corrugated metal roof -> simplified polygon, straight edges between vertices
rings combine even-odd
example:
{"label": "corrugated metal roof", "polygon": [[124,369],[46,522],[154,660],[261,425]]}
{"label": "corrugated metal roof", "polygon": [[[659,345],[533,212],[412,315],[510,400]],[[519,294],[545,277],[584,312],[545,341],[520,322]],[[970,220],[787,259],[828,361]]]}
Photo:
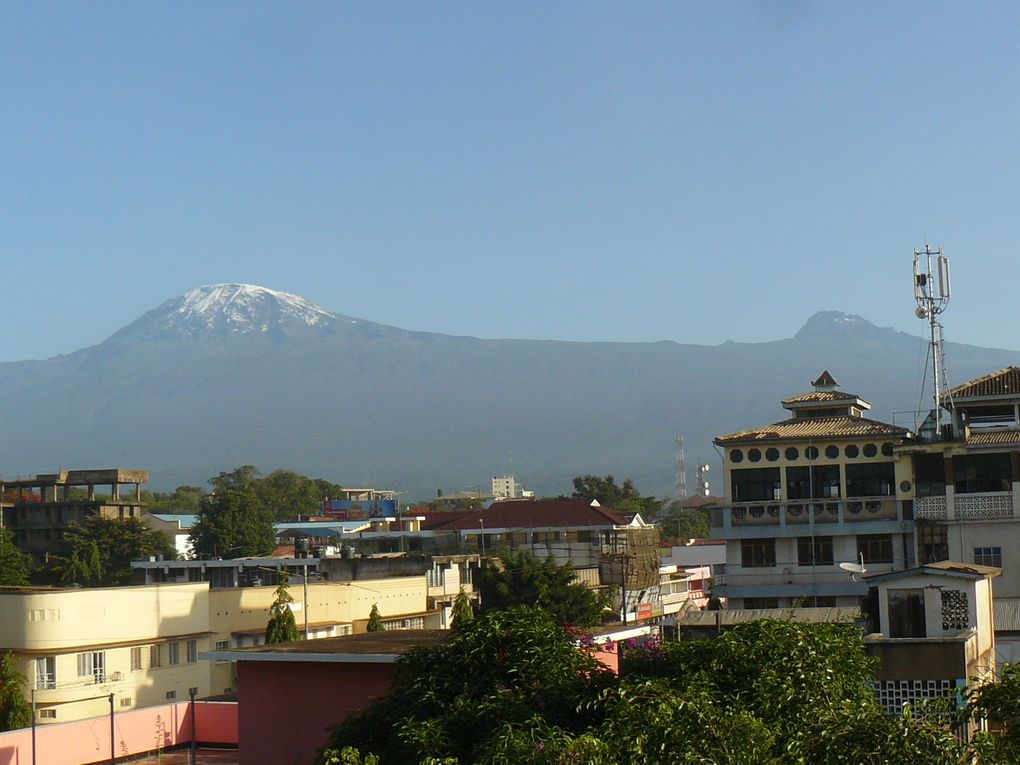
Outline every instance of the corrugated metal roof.
{"label": "corrugated metal roof", "polygon": [[714,442],[718,444],[743,442],[801,440],[812,438],[844,439],[855,438],[903,438],[909,433],[907,429],[881,422],[858,417],[845,416],[807,419],[789,419],[761,428],[742,431],[715,437]]}
{"label": "corrugated metal roof", "polygon": [[993,598],[994,626],[996,631],[1020,632],[1020,598]]}
{"label": "corrugated metal roof", "polygon": [[967,398],[980,398],[990,396],[1015,395],[1020,397],[1020,369],[1016,366],[1010,366],[1000,370],[964,383],[950,390],[949,396],[956,400]]}
{"label": "corrugated metal roof", "polygon": [[687,627],[714,627],[718,624],[722,626],[728,626],[765,619],[772,619],[796,622],[823,623],[852,623],[863,617],[858,607],[811,607],[791,609],[745,609],[710,611],[688,611],[678,617],[678,624]]}
{"label": "corrugated metal roof", "polygon": [[521,499],[495,502],[483,511],[439,511],[427,513],[422,525],[423,530],[450,530],[514,528],[527,528],[593,526],[611,527],[627,525],[628,521],[622,514],[608,507],[594,506],[587,499],[563,499],[535,500]]}

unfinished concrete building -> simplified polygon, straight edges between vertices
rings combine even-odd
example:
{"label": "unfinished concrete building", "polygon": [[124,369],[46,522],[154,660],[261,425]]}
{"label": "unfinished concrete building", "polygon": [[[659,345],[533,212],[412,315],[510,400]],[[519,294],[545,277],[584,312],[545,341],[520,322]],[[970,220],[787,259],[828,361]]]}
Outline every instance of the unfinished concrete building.
{"label": "unfinished concrete building", "polygon": [[[15,542],[20,549],[33,555],[37,562],[45,563],[49,553],[63,554],[62,533],[71,521],[81,522],[92,516],[119,519],[141,518],[141,485],[149,480],[147,470],[116,469],[64,470],[51,474],[40,474],[30,479],[0,480],[0,523],[13,532]],[[128,497],[121,494],[124,486],[128,487]]]}

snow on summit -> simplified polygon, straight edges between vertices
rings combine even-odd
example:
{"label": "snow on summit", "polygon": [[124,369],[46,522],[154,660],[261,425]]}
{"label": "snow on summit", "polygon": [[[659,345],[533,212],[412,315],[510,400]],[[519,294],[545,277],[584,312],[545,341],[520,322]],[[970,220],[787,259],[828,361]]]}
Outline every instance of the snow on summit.
{"label": "snow on summit", "polygon": [[178,303],[170,318],[179,316],[206,322],[209,327],[224,320],[239,330],[267,331],[268,327],[266,320],[275,313],[277,322],[284,316],[297,319],[311,326],[316,326],[326,321],[339,318],[334,314],[296,295],[248,284],[219,284],[199,287],[188,292],[173,302]]}
{"label": "snow on summit", "polygon": [[231,334],[255,334],[266,333],[275,328],[298,329],[302,327],[321,328],[340,322],[358,323],[352,319],[338,315],[310,302],[299,296],[254,285],[226,283],[198,287],[164,303],[114,335],[120,338],[144,336],[151,337],[167,334],[188,337]]}

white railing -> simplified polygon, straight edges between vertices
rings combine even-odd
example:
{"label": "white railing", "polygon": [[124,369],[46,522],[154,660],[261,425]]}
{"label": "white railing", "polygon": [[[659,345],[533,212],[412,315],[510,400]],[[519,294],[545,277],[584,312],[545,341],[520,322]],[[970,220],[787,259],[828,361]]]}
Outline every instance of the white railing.
{"label": "white railing", "polygon": [[955,517],[963,520],[1005,517],[1013,517],[1012,492],[990,492],[977,494],[959,494],[954,499]]}
{"label": "white railing", "polygon": [[945,496],[933,496],[929,497],[919,497],[914,500],[914,514],[916,518],[928,520],[946,520],[947,516],[946,500]]}
{"label": "white railing", "polygon": [[[975,520],[1013,517],[1013,501],[1011,492],[986,492],[969,494],[956,494],[953,501],[954,517],[958,520]],[[943,521],[948,519],[946,496],[918,497],[914,502],[915,517],[919,519]]]}

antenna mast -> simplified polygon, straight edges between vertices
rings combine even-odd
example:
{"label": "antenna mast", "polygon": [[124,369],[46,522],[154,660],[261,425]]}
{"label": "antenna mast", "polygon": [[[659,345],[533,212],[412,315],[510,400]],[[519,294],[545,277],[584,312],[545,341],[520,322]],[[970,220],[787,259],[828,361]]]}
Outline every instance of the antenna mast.
{"label": "antenna mast", "polygon": [[682,435],[678,435],[675,439],[676,446],[678,451],[677,456],[675,482],[675,500],[683,499],[688,497],[687,479],[685,457],[684,440]]}
{"label": "antenna mast", "polygon": [[[914,250],[913,270],[914,274],[914,289],[916,306],[915,313],[917,317],[928,321],[930,333],[929,341],[932,369],[934,407],[932,412],[936,437],[942,437],[942,420],[941,409],[943,388],[947,387],[944,348],[943,326],[938,320],[938,316],[947,308],[951,293],[949,263],[941,248],[933,251],[927,243],[923,251]],[[935,271],[933,272],[932,255],[935,255]]]}

